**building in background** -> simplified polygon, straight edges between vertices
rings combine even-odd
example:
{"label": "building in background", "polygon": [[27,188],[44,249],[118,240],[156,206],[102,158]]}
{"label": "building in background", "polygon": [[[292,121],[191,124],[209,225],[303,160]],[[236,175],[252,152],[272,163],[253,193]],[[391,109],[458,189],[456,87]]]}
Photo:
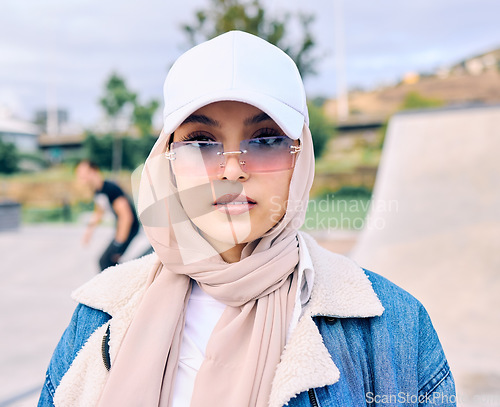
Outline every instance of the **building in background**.
{"label": "building in background", "polygon": [[0,108],[0,140],[6,143],[11,143],[15,145],[18,151],[25,153],[34,153],[38,151],[38,140],[41,133],[39,128],[33,123],[17,118],[6,108]]}
{"label": "building in background", "polygon": [[43,109],[35,112],[35,121],[40,127],[42,131],[39,141],[39,148],[43,151],[46,158],[52,163],[57,163],[68,157],[77,157],[81,155],[84,137],[84,129],[79,125],[71,122],[69,112],[64,109],[59,109],[53,110]]}

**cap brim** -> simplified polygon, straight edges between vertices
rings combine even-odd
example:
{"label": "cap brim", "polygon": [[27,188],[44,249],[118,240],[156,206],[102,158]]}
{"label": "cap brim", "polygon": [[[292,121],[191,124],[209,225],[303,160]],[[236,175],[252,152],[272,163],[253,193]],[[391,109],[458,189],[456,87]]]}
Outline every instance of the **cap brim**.
{"label": "cap brim", "polygon": [[300,138],[305,120],[304,116],[298,111],[284,103],[276,99],[265,94],[239,89],[232,89],[204,95],[186,104],[175,111],[168,114],[164,119],[164,124],[163,128],[166,134],[170,134],[175,131],[184,120],[191,114],[202,107],[214,102],[225,101],[236,101],[246,103],[256,107],[269,115],[285,133],[290,138],[296,140]]}

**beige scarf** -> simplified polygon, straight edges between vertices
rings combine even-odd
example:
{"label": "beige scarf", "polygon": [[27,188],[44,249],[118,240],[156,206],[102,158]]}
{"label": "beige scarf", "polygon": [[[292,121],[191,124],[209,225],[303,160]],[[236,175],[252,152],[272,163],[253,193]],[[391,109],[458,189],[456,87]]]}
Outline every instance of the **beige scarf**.
{"label": "beige scarf", "polygon": [[102,407],[143,407],[170,406],[176,376],[186,308],[190,293],[191,281],[195,280],[206,293],[227,305],[207,344],[206,357],[196,377],[191,403],[191,407],[212,406],[226,407],[243,406],[267,406],[274,374],[285,344],[287,330],[294,306],[297,287],[296,268],[299,259],[297,237],[297,231],[303,222],[314,171],[314,161],[311,134],[305,125],[301,137],[303,148],[297,160],[291,182],[286,214],[276,226],[257,241],[247,244],[243,250],[241,261],[230,264],[226,263],[198,232],[183,210],[167,160],[163,157],[168,136],[162,133],[146,162],[143,170],[139,194],[139,212],[147,235],[160,260],[149,275],[148,288],[118,351],[99,402]]}

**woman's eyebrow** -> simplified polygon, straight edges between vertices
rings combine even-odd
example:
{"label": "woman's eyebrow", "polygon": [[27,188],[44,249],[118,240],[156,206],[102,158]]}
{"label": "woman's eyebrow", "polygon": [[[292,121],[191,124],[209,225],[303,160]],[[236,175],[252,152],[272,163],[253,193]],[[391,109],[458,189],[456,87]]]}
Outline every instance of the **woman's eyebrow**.
{"label": "woman's eyebrow", "polygon": [[263,112],[261,113],[256,115],[252,117],[245,119],[244,124],[246,126],[254,124],[258,124],[258,123],[269,120],[272,120],[270,116],[267,114]]}
{"label": "woman's eyebrow", "polygon": [[182,122],[181,126],[188,123],[198,123],[207,125],[215,127],[221,127],[220,123],[218,121],[211,118],[207,116],[203,115],[201,115],[193,114],[189,116]]}

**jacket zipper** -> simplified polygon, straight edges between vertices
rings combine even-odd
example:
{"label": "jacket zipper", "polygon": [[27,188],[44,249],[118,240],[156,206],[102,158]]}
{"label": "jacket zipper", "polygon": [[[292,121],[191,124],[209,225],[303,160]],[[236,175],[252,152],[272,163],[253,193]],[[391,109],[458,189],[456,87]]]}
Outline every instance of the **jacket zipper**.
{"label": "jacket zipper", "polygon": [[103,337],[101,344],[101,350],[102,358],[105,368],[109,371],[111,367],[111,364],[109,350],[109,343],[110,329],[110,325],[108,324],[106,332],[104,336]]}
{"label": "jacket zipper", "polygon": [[308,392],[309,399],[311,403],[312,407],[319,407],[314,390],[315,389],[309,389]]}

